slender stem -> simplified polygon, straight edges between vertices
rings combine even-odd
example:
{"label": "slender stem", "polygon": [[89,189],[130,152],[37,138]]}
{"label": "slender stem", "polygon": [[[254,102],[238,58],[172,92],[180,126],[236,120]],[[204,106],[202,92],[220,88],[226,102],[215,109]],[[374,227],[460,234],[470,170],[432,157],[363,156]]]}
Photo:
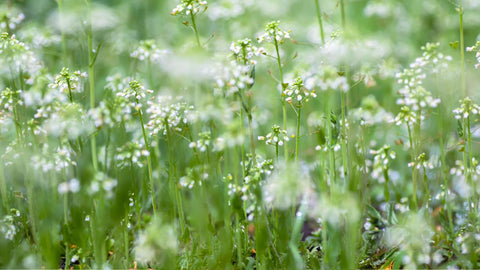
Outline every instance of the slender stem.
{"label": "slender stem", "polygon": [[462,92],[464,97],[467,97],[466,82],[465,67],[465,63],[464,50],[465,52],[464,43],[463,14],[464,13],[462,5],[462,1],[461,0],[458,8],[460,23],[460,42],[461,70]]}
{"label": "slender stem", "polygon": [[[152,204],[154,215],[155,217],[157,214],[157,210],[155,198],[155,190],[154,186],[152,168],[151,155],[152,153],[148,142],[143,119],[143,113],[141,109],[139,107],[138,111],[139,113],[139,117],[142,129],[143,137],[146,149],[148,151],[147,160],[148,174],[150,186],[150,191],[152,199]],[[137,100],[137,105],[139,102],[137,98]]]}
{"label": "slender stem", "polygon": [[[88,18],[88,28],[87,32],[88,40],[88,49],[89,61],[88,68],[89,66],[88,73],[89,78],[90,98],[90,108],[95,108],[95,83],[94,62],[94,58],[93,39],[91,11],[91,7],[90,6],[91,0],[87,0]],[[98,170],[97,152],[96,145],[96,133],[91,136],[91,141],[92,161],[95,174]]]}
{"label": "slender stem", "polygon": [[254,139],[252,121],[252,116],[250,113],[248,116],[248,121],[250,137],[250,144],[252,155],[252,167],[255,167],[256,163],[256,155]]}
{"label": "slender stem", "polygon": [[29,216],[32,229],[32,234],[36,243],[38,243],[39,239],[38,238],[38,234],[36,225],[37,223],[36,217],[35,215],[36,211],[34,197],[35,199],[33,184],[33,178],[26,177],[29,179],[25,179],[27,192],[28,204]]}
{"label": "slender stem", "polygon": [[388,172],[388,168],[384,168],[383,171],[384,178],[385,180],[384,187],[384,191],[385,201],[388,203],[390,200],[390,194],[388,186],[389,178]]}
{"label": "slender stem", "polygon": [[[423,166],[423,170],[424,186],[426,198],[426,207],[424,208],[428,209],[429,207],[430,197],[430,193],[429,188],[428,179],[425,166]],[[428,211],[425,212],[428,213]]]}
{"label": "slender stem", "polygon": [[123,233],[124,247],[125,257],[125,261],[129,262],[129,245],[128,228],[128,214],[127,214],[125,219]]}
{"label": "slender stem", "polygon": [[342,126],[342,134],[341,141],[343,168],[344,177],[343,178],[344,184],[343,182],[345,188],[347,183],[347,178],[349,175],[349,163],[347,151],[347,132],[346,113],[345,94],[342,90],[341,93],[341,104]]}
{"label": "slender stem", "polygon": [[345,31],[346,25],[345,9],[344,0],[340,0],[341,15],[342,25],[343,30]]}
{"label": "slender stem", "polygon": [[[470,121],[470,116],[468,116],[467,119],[467,138],[468,148],[469,158],[470,170],[474,170],[473,166],[474,162],[474,158],[472,152],[472,146],[471,144],[472,140],[471,136],[472,136]],[[473,197],[474,203],[474,207],[477,208],[478,199],[477,201],[478,195],[477,197],[476,192],[473,193],[474,199]],[[477,188],[476,181],[472,181],[472,186],[473,190],[477,190]]]}
{"label": "slender stem", "polygon": [[411,129],[409,123],[407,123],[407,126],[409,138],[410,148],[411,152],[412,174],[413,184],[412,182],[413,188],[413,208],[416,209],[418,208],[417,191],[417,181],[416,176],[417,178],[415,167],[415,146],[414,146],[412,134]]}
{"label": "slender stem", "polygon": [[63,201],[64,207],[63,205],[64,211],[64,224],[67,225],[68,223],[68,192],[64,194],[63,195],[64,199]]}
{"label": "slender stem", "polygon": [[9,211],[10,209],[9,201],[5,175],[4,172],[4,168],[3,159],[1,164],[0,162],[0,190],[4,207],[6,211]]}
{"label": "slender stem", "polygon": [[200,41],[199,34],[197,28],[195,18],[195,16],[192,11],[190,14],[193,28],[195,33],[197,44],[200,49],[202,46]]}
{"label": "slender stem", "polygon": [[[284,96],[283,92],[285,89],[285,87],[283,75],[283,69],[281,61],[278,43],[276,39],[274,39],[274,43],[277,57],[276,56],[279,70],[281,86],[282,91],[281,96],[282,94],[282,101],[283,121],[283,129],[287,131],[287,119],[285,95]],[[285,161],[289,160],[288,159],[288,143],[285,143],[284,151]]]}
{"label": "slender stem", "polygon": [[[463,151],[464,171],[464,175],[467,182],[471,187],[474,191],[474,184],[472,180],[472,178],[470,174],[470,168],[472,159],[470,157],[470,153],[469,153],[467,157],[467,145],[470,152],[469,134],[470,125],[469,124],[470,120],[468,116],[466,119],[464,117],[463,124],[463,134],[464,134],[463,138],[464,144]],[[473,201],[473,197],[469,197],[469,210],[473,212],[473,207],[472,205]]]}
{"label": "slender stem", "polygon": [[[245,152],[245,144],[242,139],[241,149],[241,153],[242,159],[241,157],[242,163],[242,176],[244,179],[246,175]],[[244,131],[244,121],[243,112],[243,108],[241,108],[240,111],[240,122],[241,132],[243,133]],[[242,138],[244,138],[244,137],[242,133]]]}
{"label": "slender stem", "polygon": [[177,209],[173,210],[174,214],[173,216],[176,217],[176,212],[178,209],[178,214],[180,222],[180,227],[183,235],[185,231],[185,216],[184,216],[182,200],[179,188],[178,188],[175,177],[174,178],[175,173],[174,160],[173,154],[171,130],[170,129],[168,123],[166,123],[166,127],[167,131],[166,133],[168,146],[169,160],[169,173],[168,171],[170,186],[171,198],[175,200]]}
{"label": "slender stem", "polygon": [[319,0],[315,0],[316,8],[317,17],[319,25],[320,31],[320,33],[322,44],[325,44],[325,39],[323,25],[322,16],[320,7]]}
{"label": "slender stem", "polygon": [[[438,112],[438,120],[437,118],[439,129],[439,142],[440,146],[441,168],[444,194],[443,199],[444,207],[446,210],[447,218],[449,222],[449,229],[453,234],[454,229],[451,209],[449,201],[449,186],[447,177],[448,173],[446,162],[446,157],[444,141],[443,137],[444,132],[443,113],[442,104],[439,105]],[[438,78],[435,74],[435,87],[438,96],[440,94],[439,89],[439,83]]]}
{"label": "slender stem", "polygon": [[301,107],[298,107],[297,116],[297,129],[296,140],[296,144],[295,161],[297,165],[298,163],[299,148],[300,134],[300,129],[301,111]]}
{"label": "slender stem", "polygon": [[331,119],[331,110],[332,96],[330,92],[327,92],[327,99],[326,97],[327,103],[325,107],[326,109],[326,113],[327,137],[328,135],[327,145],[329,153],[329,163],[330,169],[329,167],[330,183],[330,191],[332,191],[334,183],[335,183],[335,155],[333,147],[333,133]]}
{"label": "slender stem", "polygon": [[69,74],[66,78],[66,80],[68,88],[69,94],[68,92],[69,96],[69,99],[70,103],[73,103],[73,98],[71,84]]}

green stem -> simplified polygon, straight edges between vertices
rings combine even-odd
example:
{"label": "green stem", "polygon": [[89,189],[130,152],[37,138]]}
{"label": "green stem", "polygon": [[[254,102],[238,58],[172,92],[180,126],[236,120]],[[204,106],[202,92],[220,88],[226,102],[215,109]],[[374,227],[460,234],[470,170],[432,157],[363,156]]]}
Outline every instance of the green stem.
{"label": "green stem", "polygon": [[384,191],[385,201],[388,203],[390,200],[390,194],[388,186],[389,178],[388,172],[388,168],[384,168],[383,171],[384,178],[385,180],[384,187]]}
{"label": "green stem", "polygon": [[168,146],[169,158],[169,177],[171,196],[175,200],[177,209],[174,209],[174,217],[176,216],[175,212],[178,211],[178,215],[180,222],[180,227],[183,235],[185,231],[185,218],[183,210],[183,206],[180,191],[177,185],[177,182],[174,176],[175,174],[174,160],[173,155],[171,132],[168,123],[166,124],[167,134],[166,132]]}
{"label": "green stem", "polygon": [[[470,170],[473,171],[474,169],[474,160],[472,146],[471,144],[472,140],[471,136],[472,136],[470,120],[470,116],[468,116],[467,119],[467,138],[468,148],[469,158]],[[476,192],[473,192],[474,196],[473,194],[474,207],[477,208],[478,201],[477,199],[478,197]],[[472,181],[472,188],[474,191],[478,190],[477,189],[476,181]]]}
{"label": "green stem", "polygon": [[9,201],[5,175],[4,172],[4,168],[3,159],[2,162],[0,165],[0,190],[4,207],[6,211],[9,211],[10,209]]}
{"label": "green stem", "polygon": [[[95,57],[93,49],[93,39],[91,11],[91,5],[90,7],[91,0],[87,0],[88,18],[88,24],[89,24],[87,33],[88,39],[88,47],[89,63],[88,68],[89,66],[88,73],[89,78],[90,98],[90,108],[95,108],[95,85],[94,62],[94,57]],[[96,145],[96,133],[92,135],[91,140],[92,162],[95,174],[98,170],[97,152]]]}
{"label": "green stem", "polygon": [[295,161],[298,166],[299,145],[300,137],[300,129],[301,111],[301,107],[298,107],[297,116],[297,129],[296,140],[296,144]]}
{"label": "green stem", "polygon": [[252,155],[252,167],[255,167],[256,163],[256,153],[255,149],[254,136],[252,122],[252,116],[250,113],[248,116],[248,120],[250,139],[250,144]]}
{"label": "green stem", "polygon": [[68,192],[63,195],[64,199],[63,201],[64,207],[64,224],[67,225],[68,223]]}
{"label": "green stem", "polygon": [[69,99],[70,103],[73,103],[73,98],[71,86],[70,78],[69,76],[71,75],[68,75],[66,79],[67,84],[69,93]]}
{"label": "green stem", "polygon": [[345,32],[346,25],[346,21],[345,10],[344,0],[340,0],[341,15],[342,27]]}
{"label": "green stem", "polygon": [[342,90],[341,93],[341,103],[342,125],[342,134],[341,141],[342,151],[343,171],[344,175],[343,179],[344,183],[343,184],[345,188],[348,182],[347,180],[350,172],[349,169],[349,163],[347,151],[347,130],[346,115],[345,111],[346,109],[345,98],[345,94]]}
{"label": "green stem", "polygon": [[[138,111],[139,113],[139,117],[142,129],[143,137],[146,149],[148,152],[147,160],[148,174],[150,186],[150,191],[152,199],[152,204],[154,215],[155,217],[157,214],[157,208],[155,198],[155,189],[153,179],[152,167],[151,156],[152,153],[148,142],[143,119],[143,113],[141,109],[139,107]],[[138,105],[139,102],[137,98],[137,100],[136,99]]]}
{"label": "green stem", "polygon": [[462,1],[460,1],[460,4],[458,8],[460,23],[460,42],[461,62],[461,75],[462,91],[464,98],[467,96],[466,84],[465,63],[464,50],[465,52],[464,43],[464,39],[463,18],[463,13],[464,13],[462,5]]}
{"label": "green stem", "polygon": [[331,93],[327,92],[326,94],[327,96],[326,101],[327,99],[327,103],[325,107],[326,109],[326,113],[327,137],[328,135],[327,145],[329,153],[329,163],[330,169],[329,167],[330,183],[330,191],[332,191],[335,181],[335,155],[333,147],[333,133],[331,119],[331,109],[332,97]]}
{"label": "green stem", "polygon": [[[429,208],[430,198],[430,193],[429,188],[428,179],[425,166],[423,166],[423,170],[424,186],[426,198],[426,204],[425,208],[427,209]],[[425,212],[428,213],[428,211]]]}
{"label": "green stem", "polygon": [[[446,210],[447,218],[449,222],[449,229],[453,234],[454,229],[451,209],[450,204],[448,200],[449,196],[448,191],[449,193],[449,186],[447,177],[448,173],[446,162],[446,156],[444,143],[443,136],[444,133],[443,114],[442,104],[439,105],[438,112],[438,120],[437,118],[439,129],[439,140],[440,148],[441,164],[441,168],[444,190],[443,202]],[[438,81],[438,77],[435,75],[435,87],[438,96],[440,94]]]}
{"label": "green stem", "polygon": [[195,16],[192,11],[190,14],[193,28],[195,33],[197,44],[199,48],[203,48],[202,47],[200,40],[198,31],[196,25]]}
{"label": "green stem", "polygon": [[125,220],[124,228],[123,233],[124,247],[125,257],[125,261],[129,262],[129,244],[128,229],[127,224],[128,226],[128,215],[127,213]]}
{"label": "green stem", "polygon": [[317,17],[319,25],[321,38],[322,42],[322,44],[325,44],[325,39],[323,25],[322,16],[320,7],[319,0],[315,0],[316,8]]}
{"label": "green stem", "polygon": [[[246,175],[246,171],[245,156],[245,143],[242,142],[241,146],[241,150],[242,170],[242,179],[244,179]],[[244,130],[244,121],[243,112],[243,108],[241,108],[240,111],[240,123],[241,131],[243,134]],[[242,138],[244,137],[242,133]]]}
{"label": "green stem", "polygon": [[412,197],[413,203],[413,209],[417,209],[418,208],[417,191],[417,178],[415,167],[415,146],[414,146],[412,134],[411,129],[409,123],[406,123],[407,125],[411,153],[412,173],[413,184],[412,182],[413,188],[413,195],[412,193],[413,199]]}
{"label": "green stem", "polygon": [[[285,95],[284,96],[283,92],[285,89],[285,87],[283,75],[283,70],[280,55],[278,43],[276,39],[274,39],[274,43],[277,57],[276,57],[279,70],[280,78],[282,93],[281,92],[282,100],[283,121],[283,129],[287,131],[287,119]],[[284,149],[285,162],[286,161],[288,160],[288,144],[286,141]]]}

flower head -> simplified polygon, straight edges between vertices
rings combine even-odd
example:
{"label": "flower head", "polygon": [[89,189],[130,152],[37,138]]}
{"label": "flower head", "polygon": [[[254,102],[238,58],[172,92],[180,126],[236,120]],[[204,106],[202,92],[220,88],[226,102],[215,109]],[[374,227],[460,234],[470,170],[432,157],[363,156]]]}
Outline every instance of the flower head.
{"label": "flower head", "polygon": [[203,9],[206,10],[207,6],[207,1],[197,0],[181,0],[183,1],[179,4],[172,10],[171,15],[177,16],[176,15],[180,14],[188,16],[192,14],[193,15],[194,15],[200,12],[202,8]]}
{"label": "flower head", "polygon": [[280,44],[284,43],[286,39],[291,39],[290,35],[290,31],[284,31],[279,27],[280,23],[280,21],[272,21],[265,26],[265,33],[261,35],[261,36],[257,38],[259,43],[266,42],[270,43],[275,42],[279,43]]}

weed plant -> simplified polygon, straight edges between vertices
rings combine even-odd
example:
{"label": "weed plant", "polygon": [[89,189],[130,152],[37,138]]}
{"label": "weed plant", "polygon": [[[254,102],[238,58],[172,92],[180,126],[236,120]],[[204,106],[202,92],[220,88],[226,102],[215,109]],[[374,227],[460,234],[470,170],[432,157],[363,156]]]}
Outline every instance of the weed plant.
{"label": "weed plant", "polygon": [[399,1],[391,0],[243,0],[171,0],[161,1],[59,0],[53,1],[9,0],[0,4],[0,268],[96,269],[479,269],[480,199],[479,129],[480,5],[476,0]]}

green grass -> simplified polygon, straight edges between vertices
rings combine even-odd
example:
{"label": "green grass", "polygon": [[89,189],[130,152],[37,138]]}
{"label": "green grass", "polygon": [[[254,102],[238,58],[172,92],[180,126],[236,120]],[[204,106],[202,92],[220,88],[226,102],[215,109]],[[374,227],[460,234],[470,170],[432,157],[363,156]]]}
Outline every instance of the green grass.
{"label": "green grass", "polygon": [[40,1],[8,1],[0,5],[0,268],[93,269],[409,269],[479,268],[480,204],[479,123],[478,93],[480,56],[479,5],[474,1],[283,0],[247,1],[219,0],[148,1],[74,0]]}

